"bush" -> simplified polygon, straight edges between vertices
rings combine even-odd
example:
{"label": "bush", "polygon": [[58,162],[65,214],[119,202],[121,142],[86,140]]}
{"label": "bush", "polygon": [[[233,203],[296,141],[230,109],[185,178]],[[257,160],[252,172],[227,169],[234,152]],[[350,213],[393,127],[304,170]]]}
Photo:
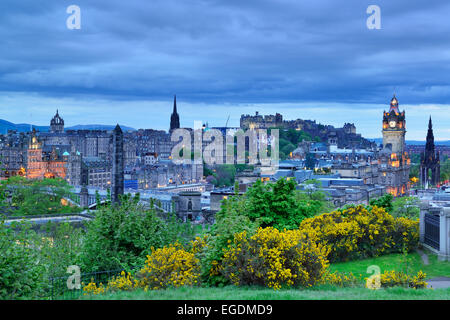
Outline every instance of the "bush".
{"label": "bush", "polygon": [[45,267],[40,263],[39,254],[37,247],[38,239],[34,231],[30,230],[30,226],[22,223],[13,225],[11,228],[6,226],[3,220],[0,221],[0,299],[28,299],[41,297],[43,293],[46,284],[44,275],[45,273]]}
{"label": "bush", "polygon": [[177,243],[161,248],[157,249],[152,248],[152,254],[148,255],[145,266],[134,276],[129,272],[122,271],[120,276],[114,277],[108,281],[106,286],[101,283],[97,285],[95,282],[91,282],[83,287],[84,295],[93,294],[100,294],[112,291],[128,291],[140,288],[154,290],[170,287],[193,286],[200,283],[200,261],[197,255],[202,253],[206,245],[206,239],[198,237],[189,243],[189,250],[185,249],[181,244]]}
{"label": "bush", "polygon": [[174,215],[165,220],[157,216],[155,209],[146,209],[138,203],[138,199],[131,199],[123,198],[121,206],[103,207],[98,210],[94,219],[87,224],[87,230],[81,257],[81,264],[83,272],[122,269],[129,270],[133,267],[144,265],[146,256],[151,254],[151,247],[159,248],[174,242],[183,240],[187,243],[193,235],[192,225],[179,223]]}
{"label": "bush", "polygon": [[341,211],[336,211],[318,216],[313,218],[306,219],[300,224],[300,229],[309,232],[316,232],[318,242],[329,246],[330,252],[328,258],[331,262],[346,261],[372,257],[394,252],[402,252],[405,247],[409,251],[417,246],[419,238],[418,221],[402,218],[395,219],[382,208],[374,206],[370,212],[365,208],[361,206],[359,206]]}
{"label": "bush", "polygon": [[325,284],[334,286],[345,287],[355,287],[361,284],[361,279],[359,279],[351,272],[347,274],[346,273],[334,272],[332,273],[327,271],[324,275],[321,281],[321,284]]}
{"label": "bush", "polygon": [[[427,288],[427,283],[423,280],[426,278],[426,274],[421,271],[418,272],[415,276],[411,276],[402,272],[397,271],[393,270],[391,271],[386,271],[380,275],[379,279],[380,281],[379,283],[383,289],[384,288],[399,286],[407,287],[416,289],[421,288]],[[376,279],[372,278],[367,284],[366,282],[366,287],[371,288],[376,288]]]}
{"label": "bush", "polygon": [[223,201],[222,209],[215,216],[216,221],[211,230],[210,235],[207,240],[207,244],[203,253],[200,257],[202,268],[202,280],[210,285],[221,286],[229,284],[228,279],[222,275],[219,269],[219,265],[222,260],[224,252],[228,245],[229,241],[233,240],[235,234],[245,231],[249,234],[253,234],[257,228],[257,224],[253,222],[246,216],[241,214],[245,209],[245,202],[241,201],[238,197],[231,197]]}
{"label": "bush", "polygon": [[287,229],[296,229],[302,220],[308,217],[312,217],[320,211],[322,207],[322,203],[318,200],[306,199],[299,197],[296,192],[296,185],[295,180],[287,180],[283,178],[276,182],[264,184],[258,179],[247,192],[243,200],[245,203],[245,210],[240,213],[246,216],[252,221],[257,223],[262,227],[273,227],[280,230]]}
{"label": "bush", "polygon": [[320,281],[328,266],[327,256],[327,248],[313,241],[308,234],[295,229],[281,232],[274,228],[259,228],[255,234],[250,237],[245,231],[235,235],[233,242],[229,244],[222,262],[223,273],[234,285],[258,285],[270,287],[276,290],[282,287],[300,286],[307,287],[313,286]]}
{"label": "bush", "polygon": [[139,284],[143,288],[152,290],[170,287],[191,286],[199,284],[200,270],[200,261],[196,258],[194,253],[185,250],[180,246],[176,244],[153,251],[151,255],[147,256],[146,265],[138,274]]}

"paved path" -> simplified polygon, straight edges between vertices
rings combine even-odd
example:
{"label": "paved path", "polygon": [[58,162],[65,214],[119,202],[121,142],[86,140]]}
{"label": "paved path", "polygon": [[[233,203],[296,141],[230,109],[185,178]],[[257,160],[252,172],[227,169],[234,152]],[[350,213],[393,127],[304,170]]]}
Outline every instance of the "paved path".
{"label": "paved path", "polygon": [[446,277],[437,277],[426,281],[428,284],[428,288],[432,288],[436,289],[443,288],[450,288],[450,278]]}
{"label": "paved path", "polygon": [[418,249],[416,250],[417,252],[421,257],[424,264],[425,265],[429,265],[429,262],[428,255],[423,252],[422,250]]}

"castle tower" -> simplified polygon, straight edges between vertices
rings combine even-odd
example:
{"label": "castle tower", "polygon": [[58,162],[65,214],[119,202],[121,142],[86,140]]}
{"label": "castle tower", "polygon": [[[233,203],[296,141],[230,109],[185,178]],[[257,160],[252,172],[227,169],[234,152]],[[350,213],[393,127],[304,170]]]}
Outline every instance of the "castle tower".
{"label": "castle tower", "polygon": [[410,185],[409,179],[410,163],[410,159],[405,146],[406,124],[405,115],[405,111],[400,112],[397,99],[394,95],[390,103],[390,107],[388,112],[384,111],[382,123],[383,145],[379,160],[380,166],[380,184],[386,187],[386,191],[395,196],[402,196],[407,195]]}
{"label": "castle tower", "polygon": [[119,195],[123,195],[124,191],[124,151],[123,133],[118,123],[113,132],[113,139],[112,170],[111,193],[111,199],[112,203],[120,203],[119,199]]}
{"label": "castle tower", "polygon": [[180,125],[179,116],[177,112],[176,96],[175,94],[174,99],[173,111],[171,115],[170,127],[170,131],[180,128]]}
{"label": "castle tower", "polygon": [[[439,153],[435,149],[434,138],[431,115],[429,119],[428,130],[426,140],[425,152],[421,154],[420,177],[421,184],[424,186],[434,185],[433,186],[439,185],[440,179],[440,164]],[[431,170],[431,178],[428,176]]]}
{"label": "castle tower", "polygon": [[63,133],[64,131],[64,121],[60,116],[58,111],[57,109],[56,114],[51,120],[50,125],[50,132],[53,133]]}

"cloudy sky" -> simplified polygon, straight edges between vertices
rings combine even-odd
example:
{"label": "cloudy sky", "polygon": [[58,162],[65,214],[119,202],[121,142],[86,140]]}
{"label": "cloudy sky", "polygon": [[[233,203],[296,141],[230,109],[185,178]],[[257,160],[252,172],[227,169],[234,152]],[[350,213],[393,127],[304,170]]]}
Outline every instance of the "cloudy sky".
{"label": "cloudy sky", "polygon": [[[224,126],[230,115],[228,125],[238,126],[240,114],[269,113],[281,112],[286,119],[309,119],[341,127],[346,122],[354,122],[358,132],[369,138],[381,136],[381,117],[395,91],[407,118],[407,139],[424,140],[426,133],[428,116],[433,116],[436,140],[450,140],[450,3],[446,0],[388,0],[138,0],[1,0],[0,8],[0,118],[17,123],[48,124],[57,107],[68,125],[80,124],[121,124],[138,128],[168,129],[173,97],[176,93],[182,126],[193,126],[193,120],[202,120],[212,126]],[[368,30],[366,23],[368,6],[373,4],[381,7],[381,30]],[[81,30],[69,30],[66,25],[69,5],[78,5],[81,10]]]}

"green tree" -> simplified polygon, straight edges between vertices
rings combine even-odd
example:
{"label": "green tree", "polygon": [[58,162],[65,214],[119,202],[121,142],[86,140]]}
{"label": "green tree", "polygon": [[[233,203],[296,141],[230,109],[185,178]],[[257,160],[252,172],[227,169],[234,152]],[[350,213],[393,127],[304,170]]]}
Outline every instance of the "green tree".
{"label": "green tree", "polygon": [[376,199],[371,199],[369,202],[370,206],[384,207],[387,212],[391,213],[394,207],[393,206],[393,198],[392,194],[388,193]]}
{"label": "green tree", "polygon": [[124,196],[121,200],[121,205],[100,207],[92,221],[88,222],[86,236],[83,242],[83,247],[80,259],[83,270],[88,271],[97,271],[117,269],[123,269],[128,270],[133,267],[143,265],[147,254],[151,254],[152,247],[157,248],[176,242],[186,243],[194,237],[193,227],[188,223],[180,223],[173,213],[164,218],[158,216],[155,208],[147,209],[138,203],[137,199]]}
{"label": "green tree", "polygon": [[246,197],[247,204],[245,213],[251,220],[257,222],[260,226],[265,227],[272,226],[281,230],[285,228],[290,229],[298,228],[299,224],[304,218],[313,216],[317,208],[313,206],[313,202],[298,201],[296,193],[296,182],[293,180],[287,180],[283,178],[274,183],[263,184],[259,179],[247,192]]}
{"label": "green tree", "polygon": [[70,205],[68,199],[74,199],[71,186],[64,180],[59,178],[55,179],[32,180],[28,180],[20,176],[16,176],[2,182],[5,188],[11,192],[11,205],[15,208],[14,215],[37,215],[63,213],[79,212],[80,208],[74,205]]}

